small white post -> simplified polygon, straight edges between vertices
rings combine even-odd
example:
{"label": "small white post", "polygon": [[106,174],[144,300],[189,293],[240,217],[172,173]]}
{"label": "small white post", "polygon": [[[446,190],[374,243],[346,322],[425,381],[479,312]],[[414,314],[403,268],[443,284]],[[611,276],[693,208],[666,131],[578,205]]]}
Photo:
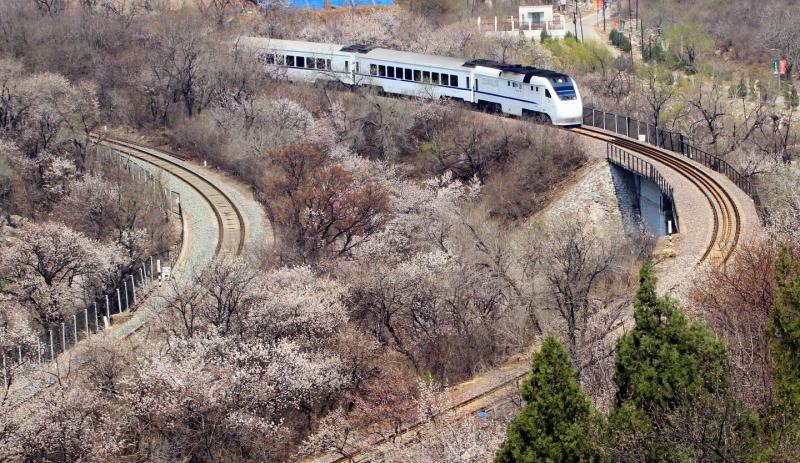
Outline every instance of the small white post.
{"label": "small white post", "polygon": [[[124,279],[123,282],[123,290],[126,303],[125,309],[126,311],[128,310],[130,305],[128,289],[127,288],[127,284]],[[121,306],[120,308],[120,312],[122,312]]]}
{"label": "small white post", "polygon": [[99,331],[100,327],[99,326],[99,317],[97,304],[98,303],[94,302],[94,308],[95,328],[95,333]]}
{"label": "small white post", "polygon": [[116,288],[116,293],[118,305],[118,312],[122,312],[121,300],[121,296],[120,289],[118,288]]}
{"label": "small white post", "polygon": [[132,299],[134,304],[136,304],[136,297],[135,280],[133,275],[130,275],[132,290]]}
{"label": "small white post", "polygon": [[77,325],[77,313],[74,313],[73,316],[73,328],[74,340],[77,345],[78,340]]}
{"label": "small white post", "polygon": [[110,326],[109,318],[105,316],[103,316],[104,328],[105,329],[107,330]]}
{"label": "small white post", "polygon": [[88,337],[90,333],[89,329],[88,310],[89,309],[84,309],[85,321],[85,331],[86,335],[84,336]]}
{"label": "small white post", "polygon": [[54,344],[52,328],[49,332],[50,345],[51,357],[51,361],[54,360]]}
{"label": "small white post", "polygon": [[481,32],[481,19],[480,15],[477,19],[477,27],[479,32]]}
{"label": "small white post", "polygon": [[66,351],[66,329],[65,324],[66,323],[62,322],[62,328],[61,332],[62,336],[62,353]]}
{"label": "small white post", "polygon": [[515,30],[514,21],[514,17],[512,16],[510,17],[511,23],[511,32],[514,32]]}
{"label": "small white post", "polygon": [[497,32],[498,30],[498,19],[496,15],[494,18],[494,31]]}

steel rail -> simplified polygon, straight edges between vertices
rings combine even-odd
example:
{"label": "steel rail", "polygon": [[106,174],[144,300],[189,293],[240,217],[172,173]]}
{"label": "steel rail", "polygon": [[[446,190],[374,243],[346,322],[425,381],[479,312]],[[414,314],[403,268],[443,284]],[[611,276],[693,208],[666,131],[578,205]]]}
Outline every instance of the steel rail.
{"label": "steel rail", "polygon": [[218,186],[194,170],[173,159],[174,155],[166,153],[158,149],[132,143],[108,137],[96,137],[98,143],[157,167],[181,179],[194,190],[209,204],[215,215],[219,230],[219,237],[215,251],[216,256],[224,249],[237,255],[241,254],[245,240],[246,228],[243,214],[227,194]]}

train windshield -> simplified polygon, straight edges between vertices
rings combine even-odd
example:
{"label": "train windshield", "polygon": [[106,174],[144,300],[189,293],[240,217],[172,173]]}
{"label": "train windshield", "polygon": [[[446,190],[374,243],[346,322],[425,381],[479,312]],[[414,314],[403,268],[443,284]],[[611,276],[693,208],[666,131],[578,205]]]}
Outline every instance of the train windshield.
{"label": "train windshield", "polygon": [[559,99],[564,100],[572,100],[577,99],[577,94],[571,78],[567,76],[558,76],[560,77],[551,78],[550,80],[557,95]]}

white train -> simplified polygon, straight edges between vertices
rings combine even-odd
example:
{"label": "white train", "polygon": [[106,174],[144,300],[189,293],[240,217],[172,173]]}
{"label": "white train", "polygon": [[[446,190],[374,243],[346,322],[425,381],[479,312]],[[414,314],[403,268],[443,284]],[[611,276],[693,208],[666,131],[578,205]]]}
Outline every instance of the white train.
{"label": "white train", "polygon": [[503,64],[487,60],[470,60],[398,51],[363,45],[342,45],[251,37],[241,39],[240,44],[258,53],[259,58],[269,71],[284,73],[289,80],[337,80],[348,85],[363,85],[377,87],[387,93],[428,98],[449,98],[462,100],[486,109],[499,111],[516,116],[529,115],[548,120],[554,125],[579,126],[582,122],[582,104],[580,94],[573,80],[566,74],[528,66]]}

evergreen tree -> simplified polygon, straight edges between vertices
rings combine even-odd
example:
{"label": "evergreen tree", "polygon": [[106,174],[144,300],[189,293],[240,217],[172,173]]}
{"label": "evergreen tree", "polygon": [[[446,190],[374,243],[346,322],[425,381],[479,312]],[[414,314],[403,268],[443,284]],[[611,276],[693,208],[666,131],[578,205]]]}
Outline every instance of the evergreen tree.
{"label": "evergreen tree", "polygon": [[775,383],[775,405],[772,418],[773,426],[776,430],[775,437],[781,440],[775,443],[785,449],[787,441],[791,447],[791,452],[800,452],[800,260],[793,258],[788,250],[782,249],[776,265],[776,273],[778,281],[778,288],[770,318],[767,332],[772,358],[772,370]]}
{"label": "evergreen tree", "polygon": [[501,446],[495,459],[495,463],[550,462],[586,462],[598,460],[589,438],[593,413],[589,398],[580,388],[577,379],[577,372],[571,365],[568,353],[554,337],[548,336],[540,351],[532,356],[532,373],[523,381],[521,393],[526,404],[508,427],[506,440]]}
{"label": "evergreen tree", "polygon": [[634,306],[635,327],[619,340],[616,358],[615,378],[618,388],[616,399],[617,405],[610,418],[611,441],[634,443],[640,459],[664,461],[692,461],[693,445],[677,446],[665,443],[671,439],[661,439],[658,432],[683,432],[680,428],[698,425],[691,413],[694,407],[702,407],[705,415],[712,417],[725,401],[723,397],[727,387],[727,353],[724,346],[705,325],[699,322],[690,322],[671,298],[656,296],[654,269],[651,264],[645,264],[640,273],[640,285]]}

